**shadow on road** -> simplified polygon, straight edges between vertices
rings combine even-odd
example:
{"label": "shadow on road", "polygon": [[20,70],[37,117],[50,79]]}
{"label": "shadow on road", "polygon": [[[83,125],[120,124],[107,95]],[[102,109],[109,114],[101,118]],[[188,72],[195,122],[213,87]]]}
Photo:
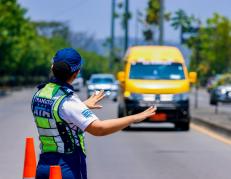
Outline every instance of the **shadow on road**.
{"label": "shadow on road", "polygon": [[173,127],[131,127],[123,130],[125,132],[135,132],[139,131],[144,132],[184,132],[180,130]]}

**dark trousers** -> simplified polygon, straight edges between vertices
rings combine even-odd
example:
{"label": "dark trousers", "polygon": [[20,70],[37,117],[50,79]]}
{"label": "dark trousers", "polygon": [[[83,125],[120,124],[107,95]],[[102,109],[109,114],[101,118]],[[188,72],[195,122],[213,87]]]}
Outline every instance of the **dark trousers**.
{"label": "dark trousers", "polygon": [[38,164],[36,174],[36,179],[49,179],[49,174],[50,166],[53,165],[58,165],[61,167],[62,175],[62,179],[87,179],[86,162],[85,156],[82,151],[78,148],[71,154],[51,153],[46,153],[40,154],[40,158]]}

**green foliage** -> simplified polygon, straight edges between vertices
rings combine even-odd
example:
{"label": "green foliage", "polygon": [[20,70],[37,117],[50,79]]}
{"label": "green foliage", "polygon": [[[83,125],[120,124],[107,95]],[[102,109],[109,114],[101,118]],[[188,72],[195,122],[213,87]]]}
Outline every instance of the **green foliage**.
{"label": "green foliage", "polygon": [[215,13],[212,18],[208,18],[206,25],[201,27],[196,37],[192,37],[188,42],[188,46],[192,49],[191,69],[197,71],[202,82],[206,80],[210,76],[217,74],[221,74],[231,72],[231,21],[227,18]]}
{"label": "green foliage", "polygon": [[24,35],[27,29],[30,28],[23,17],[25,13],[25,10],[20,8],[19,7],[16,3],[16,2],[12,0],[13,1],[1,1],[0,4],[0,10],[1,14],[0,21],[0,58],[1,62],[0,71],[1,74],[12,73],[11,69],[15,69],[15,64],[20,60],[13,56],[13,52],[15,51],[15,44],[17,44]]}
{"label": "green foliage", "polygon": [[[18,4],[16,0],[0,0],[0,10],[1,14],[0,19],[0,72],[0,85],[17,85],[35,82],[46,79],[49,74],[52,56],[58,49],[69,46],[69,44],[67,41],[67,36],[68,30],[66,25],[61,23],[55,22],[44,22],[32,23],[29,19],[25,17],[26,11]],[[52,28],[52,33],[49,37],[40,32],[42,28],[44,33],[44,31]]]}
{"label": "green foliage", "polygon": [[230,86],[231,82],[231,74],[224,74],[224,76],[223,74],[217,82],[217,86],[229,84]]}
{"label": "green foliage", "polygon": [[149,0],[148,3],[148,8],[146,10],[147,15],[146,16],[146,21],[148,24],[152,24],[157,25],[159,24],[159,20],[160,4],[160,0]]}
{"label": "green foliage", "polygon": [[[0,59],[1,63],[0,68],[1,78],[9,79],[9,82],[5,81],[5,85],[9,83],[13,85],[18,83],[22,79],[28,79],[34,76],[44,76],[48,75],[48,70],[50,66],[50,54],[51,48],[47,44],[50,42],[46,38],[39,36],[35,27],[25,16],[26,10],[20,7],[16,0],[7,0],[3,1],[0,1],[0,9],[1,13],[0,22]],[[1,80],[2,85],[4,85],[4,80]]]}
{"label": "green foliage", "polygon": [[101,56],[94,52],[88,52],[81,49],[78,49],[79,54],[80,53],[84,60],[83,68],[81,70],[82,74],[85,79],[89,79],[90,75],[94,73],[108,73],[109,71],[109,63],[108,59],[102,56]]}
{"label": "green foliage", "polygon": [[187,14],[184,10],[180,9],[174,13],[174,15],[171,19],[171,25],[175,30],[180,29],[180,37],[181,43],[184,43],[183,34],[184,33],[186,32],[184,31],[188,31],[188,33],[190,33],[190,29],[195,26],[199,26],[200,22],[200,20],[196,18],[192,15],[191,16],[187,15]]}
{"label": "green foliage", "polygon": [[176,11],[174,15],[171,19],[172,23],[171,21],[171,26],[175,27],[173,28],[175,29],[184,28],[188,28],[192,26],[192,22],[196,19],[195,18],[194,16],[188,16],[184,10],[180,9],[177,11]]}
{"label": "green foliage", "polygon": [[[153,27],[158,27],[160,24],[160,14],[161,6],[160,1],[162,0],[148,0],[148,6],[146,10],[146,18],[145,20],[148,26],[147,27],[143,32],[144,37],[146,41],[152,41],[153,39],[154,34],[153,33]],[[164,18],[166,21],[170,20],[171,13],[167,12],[164,14]]]}
{"label": "green foliage", "polygon": [[51,38],[49,37],[59,36],[63,38],[64,39],[68,39],[70,34],[69,28],[67,24],[62,22],[52,21],[48,22],[46,21],[41,21],[37,22],[34,22],[34,23],[39,34],[46,37]]}
{"label": "green foliage", "polygon": [[[51,60],[56,51],[62,48],[70,47],[70,31],[68,26],[66,23],[58,22],[47,22],[43,21],[37,22],[33,22],[29,19],[25,17],[26,10],[19,6],[16,0],[0,0],[0,10],[1,14],[0,19],[0,72],[0,86],[10,85],[13,86],[18,85],[35,84],[45,80],[49,77],[51,62]],[[104,73],[113,72],[119,68],[118,62],[114,61],[113,69],[109,69],[108,59],[93,52],[88,52],[79,48],[80,53],[85,60],[83,68],[83,75],[86,79],[93,73]]]}

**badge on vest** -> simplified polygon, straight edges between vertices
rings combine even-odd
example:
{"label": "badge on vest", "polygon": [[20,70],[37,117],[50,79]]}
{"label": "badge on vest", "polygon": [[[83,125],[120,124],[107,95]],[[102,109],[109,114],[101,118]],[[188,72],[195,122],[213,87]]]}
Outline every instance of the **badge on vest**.
{"label": "badge on vest", "polygon": [[54,102],[54,100],[48,99],[37,97],[35,97],[33,105],[33,114],[36,116],[47,118],[51,118],[52,116],[52,106]]}

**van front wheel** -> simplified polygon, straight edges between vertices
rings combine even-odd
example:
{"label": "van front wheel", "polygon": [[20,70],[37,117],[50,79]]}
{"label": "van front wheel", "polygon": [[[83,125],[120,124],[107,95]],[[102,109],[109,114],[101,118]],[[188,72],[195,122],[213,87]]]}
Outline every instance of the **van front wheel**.
{"label": "van front wheel", "polygon": [[190,127],[190,122],[177,122],[176,124],[175,122],[175,127],[177,130],[188,131],[189,131]]}
{"label": "van front wheel", "polygon": [[118,106],[118,116],[119,118],[124,117],[126,116],[125,111],[125,110],[120,103]]}

